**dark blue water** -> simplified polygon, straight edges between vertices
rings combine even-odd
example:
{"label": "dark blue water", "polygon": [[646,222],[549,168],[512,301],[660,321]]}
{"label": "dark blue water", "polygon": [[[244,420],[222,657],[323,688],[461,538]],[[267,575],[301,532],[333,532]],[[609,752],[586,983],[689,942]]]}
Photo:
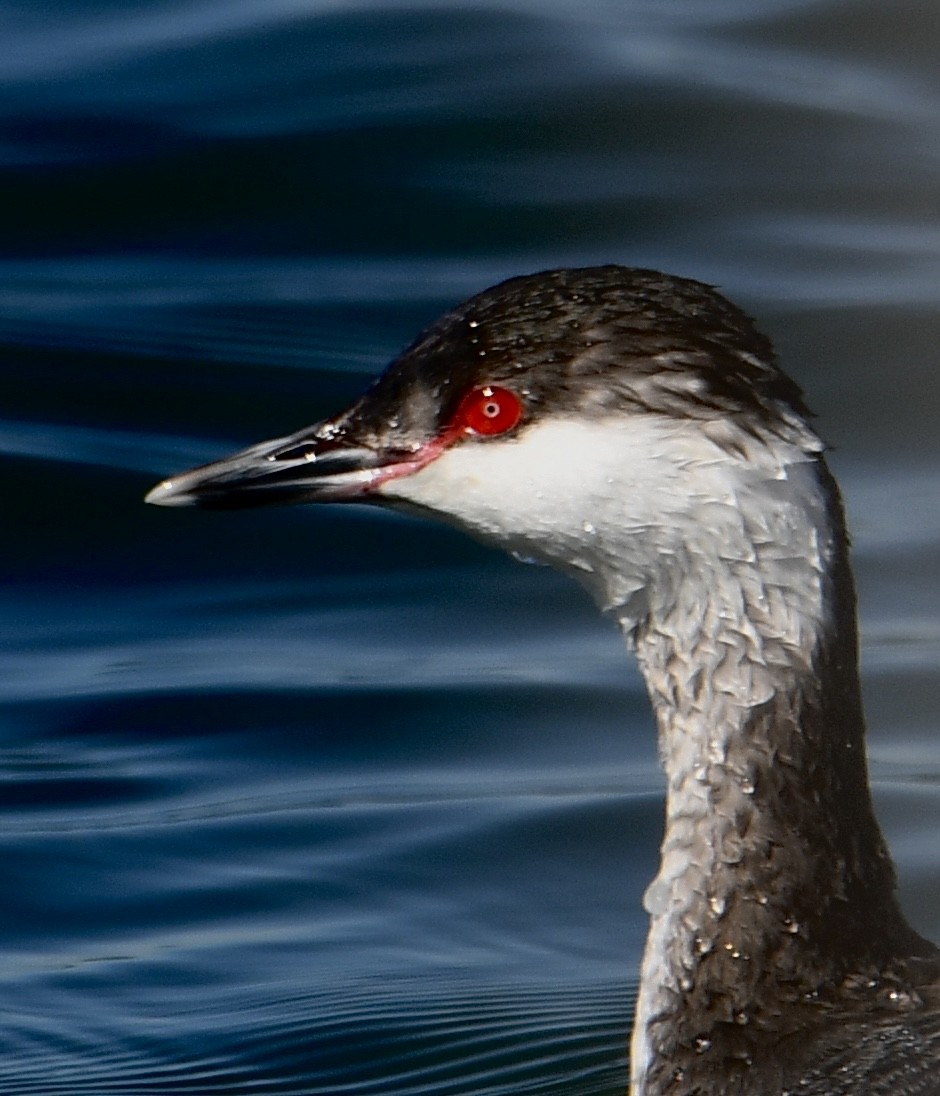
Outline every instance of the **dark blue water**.
{"label": "dark blue water", "polygon": [[18,1096],[137,1096],[141,1094],[536,1094],[612,1096],[625,1088],[626,1040],[645,925],[638,899],[653,870],[662,806],[651,723],[642,689],[615,633],[562,578],[515,564],[435,526],[357,509],[214,514],[144,508],[141,494],[162,475],[337,410],[437,311],[507,275],[563,264],[620,260],[716,281],[760,318],[820,413],[854,525],[872,761],[879,808],[900,867],[903,902],[918,927],[940,939],[940,466],[938,365],[940,276],[940,12],[935,1],[821,0],[572,0],[396,5],[280,0],[94,2],[6,3],[0,13],[0,448],[4,458],[0,669],[2,961],[0,1091]]}

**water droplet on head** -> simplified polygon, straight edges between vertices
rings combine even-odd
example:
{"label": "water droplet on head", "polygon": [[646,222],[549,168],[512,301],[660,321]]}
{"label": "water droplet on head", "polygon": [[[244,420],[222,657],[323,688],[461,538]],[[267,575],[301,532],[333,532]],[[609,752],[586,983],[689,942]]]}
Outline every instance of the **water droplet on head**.
{"label": "water droplet on head", "polygon": [[923,1006],[923,999],[916,991],[894,987],[887,990],[883,995],[890,1007],[899,1011],[909,1011]]}

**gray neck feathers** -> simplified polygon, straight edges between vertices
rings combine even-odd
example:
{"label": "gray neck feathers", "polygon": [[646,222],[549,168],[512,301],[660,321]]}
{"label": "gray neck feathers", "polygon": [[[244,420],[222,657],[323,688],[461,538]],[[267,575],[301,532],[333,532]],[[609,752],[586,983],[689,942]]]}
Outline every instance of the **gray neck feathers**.
{"label": "gray neck feathers", "polygon": [[894,903],[894,872],[874,816],[868,788],[857,667],[855,608],[840,501],[822,458],[802,460],[780,478],[740,483],[735,508],[716,506],[684,540],[685,557],[639,599],[613,609],[637,654],[655,712],[668,788],[660,871],[645,895],[651,926],[644,958],[632,1056],[635,1093],[673,1092],[677,1077],[717,1068],[719,1076],[750,1065],[753,1041],[802,1023],[791,1015],[806,1003],[858,984],[893,991],[895,957],[911,954],[913,936]]}

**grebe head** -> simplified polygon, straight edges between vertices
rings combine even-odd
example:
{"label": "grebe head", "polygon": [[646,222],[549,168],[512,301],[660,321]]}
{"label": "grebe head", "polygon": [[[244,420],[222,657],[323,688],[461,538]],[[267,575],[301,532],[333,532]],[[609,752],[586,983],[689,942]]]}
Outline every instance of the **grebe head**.
{"label": "grebe head", "polygon": [[822,447],[811,430],[800,391],[776,366],[771,346],[743,313],[702,283],[643,270],[611,266],[516,277],[469,300],[426,329],[348,412],[163,482],[148,495],[149,503],[227,508],[290,502],[343,501],[366,502],[433,514],[514,553],[550,562],[580,578],[605,609],[636,602],[639,591],[668,577],[670,559],[687,563],[686,543],[706,538],[711,527],[740,526],[741,503],[756,492],[770,496],[759,509],[771,508],[796,466],[815,460]]}

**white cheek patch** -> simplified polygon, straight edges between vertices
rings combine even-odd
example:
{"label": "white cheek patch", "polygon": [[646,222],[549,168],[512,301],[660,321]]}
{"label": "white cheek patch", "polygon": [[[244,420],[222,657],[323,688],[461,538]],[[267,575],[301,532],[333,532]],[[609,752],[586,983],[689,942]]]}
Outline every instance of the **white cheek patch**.
{"label": "white cheek patch", "polygon": [[[580,422],[561,420],[532,425],[511,438],[467,439],[452,446],[419,472],[384,484],[378,493],[387,498],[400,498],[463,522],[472,530],[492,532],[539,528],[546,525],[556,530],[586,507],[582,501],[586,486],[582,464],[590,464],[592,481],[607,463],[620,480],[622,475],[623,424],[600,430],[587,429]],[[610,434],[617,434],[617,444],[610,444]]]}
{"label": "white cheek patch", "polygon": [[532,424],[510,437],[460,441],[417,473],[385,483],[379,492],[387,499],[399,498],[465,523],[469,530],[512,533],[542,529],[555,534],[568,528],[581,534],[585,523],[598,525],[608,517],[614,500],[625,500],[617,507],[616,520],[644,524],[656,515],[656,496],[671,485],[679,490],[683,464],[721,459],[720,449],[697,431],[686,431],[682,425],[648,415],[594,420],[556,418]]}
{"label": "white cheek patch", "polygon": [[658,575],[673,569],[698,551],[745,560],[754,550],[740,509],[748,496],[778,481],[787,492],[797,466],[813,459],[818,443],[808,432],[802,442],[759,442],[738,432],[733,449],[708,435],[701,422],[639,414],[595,419],[555,417],[531,424],[511,436],[457,442],[416,473],[388,480],[375,493],[383,499],[423,509],[505,550],[548,562],[577,576],[604,610],[627,604]]}
{"label": "white cheek patch", "polygon": [[[514,554],[552,564],[586,582],[596,600],[603,604],[604,593],[597,580],[605,553],[603,528],[613,523],[622,531],[634,502],[625,508],[626,496],[638,491],[637,456],[631,436],[632,422],[621,419],[593,424],[571,419],[558,419],[532,424],[512,436],[458,442],[417,473],[386,482],[377,493],[386,499],[420,507],[485,541]],[[619,568],[622,573],[627,561],[620,559]]]}

